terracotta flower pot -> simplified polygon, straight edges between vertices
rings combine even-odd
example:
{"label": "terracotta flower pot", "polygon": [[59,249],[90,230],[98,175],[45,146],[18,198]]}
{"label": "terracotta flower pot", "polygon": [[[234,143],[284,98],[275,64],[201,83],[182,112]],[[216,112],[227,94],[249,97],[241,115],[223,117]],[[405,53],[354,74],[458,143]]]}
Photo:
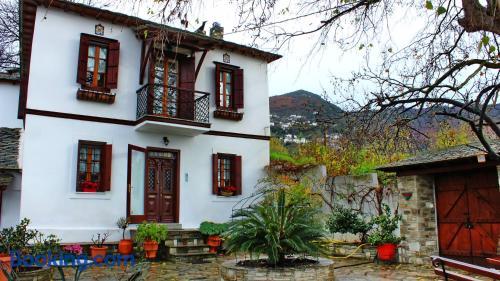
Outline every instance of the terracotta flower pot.
{"label": "terracotta flower pot", "polygon": [[[0,257],[0,263],[6,265],[10,273],[11,267],[11,258],[12,257],[3,255],[1,256]],[[0,281],[6,281],[8,280],[6,276],[5,276],[1,270],[0,271]]]}
{"label": "terracotta flower pot", "polygon": [[397,245],[389,243],[385,243],[387,244],[384,244],[377,246],[377,251],[378,259],[382,261],[393,261],[395,258],[396,251],[397,247]]}
{"label": "terracotta flower pot", "polygon": [[148,258],[156,258],[158,250],[158,242],[154,241],[144,241],[143,245],[145,253],[145,257]]}
{"label": "terracotta flower pot", "polygon": [[[101,263],[104,261],[104,256],[105,258],[106,254],[108,247],[106,246],[101,247],[91,246],[90,248],[91,256],[96,262]],[[96,256],[100,256],[100,257],[96,259]]]}
{"label": "terracotta flower pot", "polygon": [[207,245],[211,246],[210,247],[210,253],[215,253],[217,252],[217,248],[221,245],[221,239],[219,235],[210,235],[212,236],[208,236],[207,241]]}
{"label": "terracotta flower pot", "polygon": [[118,246],[118,252],[122,255],[129,255],[132,253],[133,249],[133,241],[130,239],[121,239]]}
{"label": "terracotta flower pot", "polygon": [[222,196],[229,197],[233,196],[234,194],[234,192],[230,192],[222,191],[220,192]]}

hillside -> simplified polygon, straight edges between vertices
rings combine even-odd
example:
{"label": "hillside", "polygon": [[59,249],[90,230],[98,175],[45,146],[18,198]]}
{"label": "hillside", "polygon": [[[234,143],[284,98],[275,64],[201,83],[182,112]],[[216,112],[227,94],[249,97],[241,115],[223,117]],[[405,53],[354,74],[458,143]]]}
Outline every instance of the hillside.
{"label": "hillside", "polygon": [[289,142],[299,142],[316,137],[322,136],[324,132],[321,127],[321,122],[335,122],[334,129],[327,132],[328,135],[334,134],[342,130],[344,126],[342,119],[343,111],[337,106],[327,101],[318,95],[304,90],[298,90],[286,94],[270,97],[271,127],[272,135],[278,137],[282,138]]}

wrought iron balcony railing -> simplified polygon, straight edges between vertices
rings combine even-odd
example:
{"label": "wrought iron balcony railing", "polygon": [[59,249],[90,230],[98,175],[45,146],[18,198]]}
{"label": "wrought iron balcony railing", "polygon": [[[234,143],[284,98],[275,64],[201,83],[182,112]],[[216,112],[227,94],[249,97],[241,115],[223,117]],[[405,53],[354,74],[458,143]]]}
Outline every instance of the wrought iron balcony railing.
{"label": "wrought iron balcony railing", "polygon": [[137,120],[147,116],[181,119],[201,123],[209,123],[209,93],[193,90],[169,86],[161,84],[147,84],[137,90]]}

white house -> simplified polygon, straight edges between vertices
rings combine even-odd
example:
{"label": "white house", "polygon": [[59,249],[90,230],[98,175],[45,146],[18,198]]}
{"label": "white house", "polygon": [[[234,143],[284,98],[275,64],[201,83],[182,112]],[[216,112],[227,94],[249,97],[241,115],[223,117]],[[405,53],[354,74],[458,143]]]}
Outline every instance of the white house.
{"label": "white house", "polygon": [[2,227],[11,225],[26,217],[31,220],[31,227],[60,236],[64,242],[88,242],[94,233],[116,230],[115,221],[121,217],[127,217],[135,224],[145,220],[180,225],[184,228],[196,228],[204,220],[223,222],[228,220],[235,204],[251,194],[269,162],[269,110],[267,65],[281,56],[216,38],[160,25],[130,16],[60,0],[25,0],[21,2],[22,40],[22,66],[18,85],[10,79],[0,79],[0,128],[21,128],[16,176],[3,192],[0,222]]}

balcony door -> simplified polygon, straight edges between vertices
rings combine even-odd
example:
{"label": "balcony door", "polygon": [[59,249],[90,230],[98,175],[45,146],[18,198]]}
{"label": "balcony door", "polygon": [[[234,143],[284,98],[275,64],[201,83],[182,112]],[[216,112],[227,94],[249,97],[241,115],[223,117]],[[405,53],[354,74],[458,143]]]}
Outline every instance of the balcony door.
{"label": "balcony door", "polygon": [[178,117],[178,107],[179,95],[178,91],[179,77],[179,70],[178,61],[167,57],[158,55],[154,62],[154,66],[152,70],[152,75],[154,82],[154,87],[152,87],[152,98],[150,106],[152,107],[152,111],[154,115],[166,117]]}

